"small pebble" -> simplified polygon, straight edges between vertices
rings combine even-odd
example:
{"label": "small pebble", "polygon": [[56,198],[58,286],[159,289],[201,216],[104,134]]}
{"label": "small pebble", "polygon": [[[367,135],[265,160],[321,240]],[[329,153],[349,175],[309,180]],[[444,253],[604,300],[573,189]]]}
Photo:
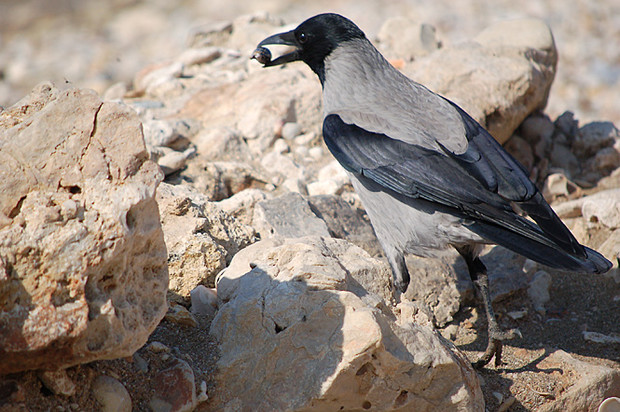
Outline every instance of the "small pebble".
{"label": "small pebble", "polygon": [[75,384],[67,374],[65,369],[55,371],[43,371],[39,373],[38,377],[44,385],[46,387],[56,395],[68,396],[72,396],[76,393],[76,388]]}
{"label": "small pebble", "polygon": [[312,132],[302,134],[295,137],[294,140],[296,145],[304,146],[305,145],[309,145],[316,138],[316,134]]}
{"label": "small pebble", "polygon": [[506,314],[511,318],[511,319],[516,320],[524,318],[527,314],[528,313],[527,310],[523,309],[525,310],[515,311],[511,311]]}
{"label": "small pebble", "polygon": [[148,361],[143,358],[137,351],[133,356],[134,363],[138,370],[144,373],[148,372],[149,367],[148,362]]}
{"label": "small pebble", "polygon": [[181,305],[176,304],[172,304],[169,309],[164,318],[169,321],[177,324],[185,326],[194,327],[198,326],[198,323],[194,316],[184,307]]}
{"label": "small pebble", "polygon": [[585,340],[590,341],[595,343],[606,344],[620,344],[620,337],[616,336],[602,334],[597,332],[583,331],[583,336]]}
{"label": "small pebble", "polygon": [[61,214],[67,219],[72,219],[76,217],[78,212],[78,205],[74,200],[69,199],[65,201],[64,201],[61,206]]}
{"label": "small pebble", "polygon": [[92,385],[93,394],[101,406],[101,412],[130,412],[132,409],[132,403],[130,395],[124,385],[116,379],[112,377],[104,375],[100,375],[95,380]]}
{"label": "small pebble", "polygon": [[515,403],[516,399],[514,396],[509,396],[511,397],[506,398],[502,404],[501,403],[497,410],[499,412],[504,412],[506,411]]}
{"label": "small pebble", "polygon": [[598,412],[620,412],[620,398],[616,397],[612,397],[605,399],[600,405],[598,409]]}
{"label": "small pebble", "polygon": [[260,63],[264,65],[269,63],[271,60],[272,55],[271,54],[270,50],[264,47],[257,47],[252,54],[251,59],[255,59],[256,60]]}
{"label": "small pebble", "polygon": [[549,289],[551,285],[552,279],[550,274],[544,271],[540,270],[534,276],[528,289],[528,294],[536,311],[542,314],[546,313],[545,305],[550,299]]}
{"label": "small pebble", "polygon": [[294,139],[297,137],[301,135],[301,127],[298,123],[294,122],[288,122],[283,125],[281,134],[283,139],[290,140]]}
{"label": "small pebble", "polygon": [[203,285],[198,285],[190,292],[191,300],[191,313],[201,315],[214,315],[217,309],[217,295],[215,289],[208,288]]}
{"label": "small pebble", "polygon": [[288,144],[284,139],[280,138],[275,141],[273,146],[274,148],[273,150],[277,153],[284,154],[282,153],[287,153],[291,150]]}
{"label": "small pebble", "polygon": [[147,347],[147,349],[153,353],[169,352],[170,348],[164,344],[160,342],[156,341],[152,341]]}
{"label": "small pebble", "polygon": [[201,381],[200,387],[200,391],[197,396],[196,401],[197,399],[197,403],[201,403],[207,401],[208,399],[207,389],[207,385],[206,381]]}

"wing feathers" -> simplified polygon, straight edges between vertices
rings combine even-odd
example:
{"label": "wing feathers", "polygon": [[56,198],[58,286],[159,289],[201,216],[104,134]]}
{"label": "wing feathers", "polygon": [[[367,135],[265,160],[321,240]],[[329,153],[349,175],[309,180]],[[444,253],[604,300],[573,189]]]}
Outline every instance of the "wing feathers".
{"label": "wing feathers", "polygon": [[[580,262],[581,268],[590,271],[598,271],[603,269],[587,268],[582,261],[592,255],[595,261],[599,255],[595,252],[580,245],[542,197],[521,166],[480,126],[464,112],[458,109],[462,113],[470,149],[461,154],[455,154],[438,144],[439,151],[418,146],[365,130],[353,124],[345,124],[337,114],[330,114],[324,120],[323,135],[328,148],[346,170],[368,177],[385,188],[409,197],[420,198],[452,208],[457,215],[477,222],[470,228],[488,239],[548,265],[570,269]],[[518,215],[511,206],[511,202],[517,203],[538,225]],[[541,249],[533,254],[525,249],[535,243]],[[574,256],[564,262],[558,260],[567,253]],[[544,250],[556,250],[555,254],[547,253],[547,258],[539,254],[545,254]],[[610,263],[602,258],[597,261]],[[598,266],[590,261],[588,265]]]}

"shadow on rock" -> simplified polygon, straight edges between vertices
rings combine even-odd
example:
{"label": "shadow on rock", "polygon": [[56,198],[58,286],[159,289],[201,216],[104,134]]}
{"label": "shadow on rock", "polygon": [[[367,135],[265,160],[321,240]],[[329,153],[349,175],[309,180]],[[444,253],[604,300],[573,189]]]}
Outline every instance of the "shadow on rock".
{"label": "shadow on rock", "polygon": [[466,360],[429,326],[416,324],[407,318],[408,307],[389,309],[381,298],[363,285],[364,274],[383,265],[361,249],[345,241],[330,238],[308,237],[300,239],[272,239],[261,241],[240,251],[218,280],[218,298],[223,301],[211,327],[211,333],[220,344],[220,357],[217,365],[216,388],[206,408],[210,410],[355,410],[437,410],[437,406],[452,409],[482,408],[482,396],[476,374]]}

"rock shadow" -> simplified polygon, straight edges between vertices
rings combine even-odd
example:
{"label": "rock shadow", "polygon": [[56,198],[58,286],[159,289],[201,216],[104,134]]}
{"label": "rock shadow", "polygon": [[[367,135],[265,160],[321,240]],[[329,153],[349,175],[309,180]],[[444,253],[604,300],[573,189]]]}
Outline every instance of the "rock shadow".
{"label": "rock shadow", "polygon": [[[347,310],[341,301],[338,291],[323,289],[318,285],[309,284],[304,273],[292,277],[288,280],[278,280],[259,267],[255,267],[250,271],[236,279],[223,278],[217,288],[226,290],[235,282],[234,290],[220,308],[211,326],[210,332],[220,344],[220,357],[218,363],[216,392],[209,403],[209,410],[226,409],[227,405],[237,405],[239,410],[299,410],[312,407],[311,401],[322,397],[323,385],[334,377],[343,358],[343,347],[344,341],[342,328]],[[363,406],[365,401],[360,396],[359,407]]]}

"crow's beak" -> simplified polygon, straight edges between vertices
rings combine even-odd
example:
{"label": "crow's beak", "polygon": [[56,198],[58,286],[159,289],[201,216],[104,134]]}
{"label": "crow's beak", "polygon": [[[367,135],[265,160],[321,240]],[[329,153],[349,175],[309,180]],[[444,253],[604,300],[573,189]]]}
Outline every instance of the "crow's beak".
{"label": "crow's beak", "polygon": [[263,62],[265,67],[275,66],[290,62],[301,60],[301,54],[300,45],[295,38],[294,31],[290,31],[288,32],[276,34],[265,39],[259,43],[255,52],[268,45],[286,45],[295,47],[295,50],[279,57],[272,61],[268,60]]}

